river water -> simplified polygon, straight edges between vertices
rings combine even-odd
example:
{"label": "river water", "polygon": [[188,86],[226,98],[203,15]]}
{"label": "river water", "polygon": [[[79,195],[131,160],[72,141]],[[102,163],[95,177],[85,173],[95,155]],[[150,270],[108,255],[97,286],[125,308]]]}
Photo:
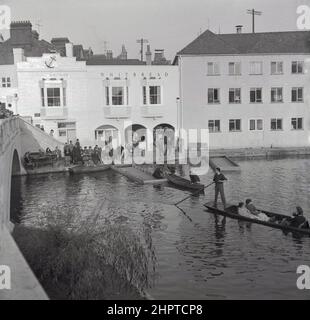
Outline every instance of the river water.
{"label": "river water", "polygon": [[[149,294],[158,299],[310,299],[309,290],[298,290],[296,286],[297,275],[296,270],[299,265],[310,265],[310,238],[295,238],[291,235],[284,235],[281,231],[258,225],[253,225],[249,228],[240,226],[236,220],[217,218],[203,209],[203,203],[213,199],[213,188],[207,189],[204,196],[191,198],[180,205],[185,214],[172,205],[186,196],[186,192],[169,187],[157,188],[151,185],[137,185],[111,170],[101,173],[71,176],[55,174],[17,178],[14,182],[14,211],[29,223],[45,209],[51,207],[61,212],[64,206],[71,206],[80,215],[90,215],[99,208],[100,215],[104,217],[109,216],[117,223],[125,224],[137,232],[141,231],[149,236],[156,255],[156,270],[154,283],[148,290]],[[257,207],[289,215],[299,204],[304,210],[306,215],[310,220],[310,159],[282,159],[269,161],[263,160],[240,161],[241,172],[225,174],[228,180],[225,186],[227,201],[235,203],[244,200],[249,197],[253,199]],[[211,181],[213,173],[209,173],[201,179],[207,184]]]}

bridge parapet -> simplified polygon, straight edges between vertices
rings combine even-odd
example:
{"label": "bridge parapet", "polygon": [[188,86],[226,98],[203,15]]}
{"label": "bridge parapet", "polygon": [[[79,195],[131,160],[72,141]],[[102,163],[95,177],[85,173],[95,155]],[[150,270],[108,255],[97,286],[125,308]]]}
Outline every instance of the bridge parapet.
{"label": "bridge parapet", "polygon": [[1,119],[0,122],[0,156],[4,153],[5,153],[7,149],[10,145],[11,143],[20,132],[20,125],[19,118],[17,117],[9,117],[11,118]]}

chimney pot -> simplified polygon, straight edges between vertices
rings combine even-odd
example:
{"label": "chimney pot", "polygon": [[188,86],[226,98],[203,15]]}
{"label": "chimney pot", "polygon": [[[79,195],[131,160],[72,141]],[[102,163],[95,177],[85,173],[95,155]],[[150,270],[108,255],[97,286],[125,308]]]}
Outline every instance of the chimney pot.
{"label": "chimney pot", "polygon": [[236,31],[238,34],[242,33],[242,31],[243,25],[236,25]]}

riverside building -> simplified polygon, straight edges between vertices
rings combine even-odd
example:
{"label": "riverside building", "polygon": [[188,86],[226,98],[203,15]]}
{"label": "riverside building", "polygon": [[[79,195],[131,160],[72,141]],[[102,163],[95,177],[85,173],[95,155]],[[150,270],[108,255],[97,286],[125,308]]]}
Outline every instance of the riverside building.
{"label": "riverside building", "polygon": [[180,77],[181,126],[186,129],[193,128],[209,128],[210,149],[227,148],[291,147],[305,147],[310,145],[309,132],[310,126],[309,109],[309,76],[307,72],[307,60],[310,55],[310,31],[275,32],[259,33],[243,33],[239,25],[236,34],[216,34],[207,30],[177,54],[174,64],[178,65]]}

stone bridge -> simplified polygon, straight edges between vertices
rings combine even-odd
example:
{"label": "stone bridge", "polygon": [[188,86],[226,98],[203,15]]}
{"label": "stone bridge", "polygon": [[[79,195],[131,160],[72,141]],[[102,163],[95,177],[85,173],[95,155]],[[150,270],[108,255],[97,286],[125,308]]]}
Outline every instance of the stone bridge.
{"label": "stone bridge", "polygon": [[[11,117],[13,118],[0,119],[0,299],[46,299],[47,297],[37,280],[28,266],[10,234],[10,230],[12,230],[12,224],[10,220],[11,188],[12,176],[26,174],[23,164],[22,158],[27,151],[32,152],[36,152],[40,148],[44,150],[48,147],[53,149],[57,146],[62,149],[62,144],[44,132],[18,117]],[[1,284],[3,273],[1,266],[8,266],[11,271],[10,277],[11,289],[5,289],[1,288]]]}

